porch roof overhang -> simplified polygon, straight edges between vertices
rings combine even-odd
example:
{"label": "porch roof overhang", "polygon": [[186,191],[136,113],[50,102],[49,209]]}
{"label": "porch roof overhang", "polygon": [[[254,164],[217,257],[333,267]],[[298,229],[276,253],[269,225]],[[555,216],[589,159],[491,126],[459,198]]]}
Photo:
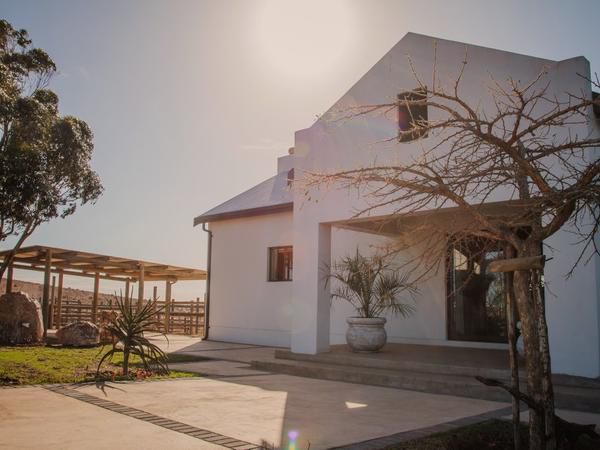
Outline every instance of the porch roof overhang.
{"label": "porch roof overhang", "polygon": [[[164,281],[205,280],[207,276],[206,271],[197,269],[128,258],[112,256],[88,252],[45,246],[37,245],[20,248],[16,253],[12,267],[16,269],[43,271],[49,266],[51,271],[56,272],[62,271],[64,274],[92,278],[99,274],[99,278],[121,281],[137,281],[140,276],[140,271],[143,270],[143,279],[147,281]],[[3,260],[12,250],[0,251],[0,259]]]}
{"label": "porch roof overhang", "polygon": [[[335,221],[330,224],[339,228],[391,237],[395,237],[412,231],[426,221],[434,219],[441,223],[455,226],[461,222],[456,220],[457,214],[461,213],[461,220],[469,219],[465,212],[459,207],[447,207],[402,214],[394,214],[363,217],[358,216],[347,220]],[[526,201],[514,200],[507,201],[491,202],[472,206],[484,215],[494,221],[509,221],[516,226],[526,226],[530,224],[524,217],[530,205]]]}

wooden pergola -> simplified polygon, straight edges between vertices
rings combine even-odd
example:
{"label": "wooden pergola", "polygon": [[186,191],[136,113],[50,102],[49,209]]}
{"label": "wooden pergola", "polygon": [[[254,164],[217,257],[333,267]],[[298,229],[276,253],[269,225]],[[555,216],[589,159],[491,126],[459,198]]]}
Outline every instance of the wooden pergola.
{"label": "wooden pergola", "polygon": [[[48,329],[50,292],[50,280],[53,273],[58,274],[57,305],[62,302],[63,279],[64,275],[94,278],[94,287],[92,303],[92,322],[96,320],[98,308],[99,284],[101,279],[125,282],[125,291],[129,297],[131,282],[138,282],[138,305],[142,305],[144,298],[144,281],[166,281],[165,301],[170,302],[172,284],[179,281],[206,280],[207,272],[203,270],[133,259],[45,246],[36,245],[21,248],[16,254],[12,264],[7,271],[7,281],[6,288],[7,292],[11,292],[13,281],[13,269],[37,271],[44,273],[44,278],[42,296],[42,310],[45,329]],[[12,250],[0,251],[0,259],[4,259]]]}

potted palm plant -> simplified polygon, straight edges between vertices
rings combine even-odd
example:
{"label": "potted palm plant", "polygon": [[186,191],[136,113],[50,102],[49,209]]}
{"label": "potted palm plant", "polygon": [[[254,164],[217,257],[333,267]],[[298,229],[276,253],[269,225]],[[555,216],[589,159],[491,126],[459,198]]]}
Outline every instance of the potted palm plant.
{"label": "potted palm plant", "polygon": [[355,308],[357,316],[348,318],[347,322],[349,326],[346,335],[347,342],[353,351],[368,352],[377,352],[385,345],[387,338],[385,327],[386,320],[385,313],[407,317],[414,313],[414,304],[402,302],[406,295],[414,302],[414,297],[418,292],[417,288],[409,282],[408,275],[393,269],[382,256],[365,257],[357,250],[355,255],[342,258],[331,267],[327,279],[335,281],[331,294],[332,299],[341,299],[347,301]]}

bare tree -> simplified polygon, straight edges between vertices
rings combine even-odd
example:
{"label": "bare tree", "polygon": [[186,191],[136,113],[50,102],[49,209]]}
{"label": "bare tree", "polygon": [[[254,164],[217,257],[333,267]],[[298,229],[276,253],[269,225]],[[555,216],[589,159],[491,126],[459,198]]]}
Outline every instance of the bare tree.
{"label": "bare tree", "polygon": [[[413,70],[417,88],[409,95],[385,104],[361,105],[337,111],[328,120],[354,120],[393,113],[401,109],[410,113],[409,127],[388,140],[417,139],[420,150],[405,163],[377,165],[327,173],[311,173],[304,176],[305,189],[319,189],[326,185],[341,188],[359,189],[369,205],[357,211],[357,216],[364,216],[383,207],[394,210],[388,220],[413,222],[423,211],[440,212],[452,207],[463,220],[460,225],[439,227],[427,222],[429,242],[418,256],[420,268],[413,273],[417,278],[439,267],[443,259],[440,249],[468,235],[505,247],[505,257],[538,262],[535,266],[520,266],[507,278],[510,296],[518,308],[526,352],[528,394],[541,408],[530,410],[530,446],[531,450],[556,448],[554,405],[547,323],[542,292],[543,242],[564,227],[575,233],[582,250],[575,266],[598,252],[594,240],[599,221],[600,169],[597,152],[600,145],[598,114],[600,100],[590,90],[557,95],[551,87],[552,80],[546,70],[526,84],[512,79],[500,83],[490,78],[491,108],[485,109],[466,100],[461,84],[467,65],[466,56],[455,77],[445,84],[435,69],[427,83]],[[413,112],[424,107],[430,112],[428,121]],[[584,79],[588,86],[600,87],[597,77],[595,81]],[[514,375],[516,358],[510,357]],[[514,331],[509,331],[509,338],[514,342]],[[502,202],[490,203],[500,197]]]}

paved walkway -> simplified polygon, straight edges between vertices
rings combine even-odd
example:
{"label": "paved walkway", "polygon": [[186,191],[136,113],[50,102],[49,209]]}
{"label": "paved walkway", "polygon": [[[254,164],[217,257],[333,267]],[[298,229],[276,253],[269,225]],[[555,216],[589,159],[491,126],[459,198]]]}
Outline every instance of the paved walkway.
{"label": "paved walkway", "polygon": [[[198,362],[175,364],[173,368],[195,371],[204,374],[202,378],[149,382],[111,383],[103,392],[94,385],[57,387],[53,391],[40,387],[0,389],[0,448],[21,449],[43,446],[49,449],[160,448],[179,449],[227,447],[248,450],[256,446],[287,448],[290,436],[295,440],[297,449],[321,449],[352,444],[393,435],[398,439],[419,435],[419,430],[435,431],[454,421],[458,424],[481,420],[480,415],[507,415],[506,404],[494,402],[282,375],[253,370],[247,363],[259,355],[266,358],[272,357],[273,349],[243,345],[208,342],[201,343],[178,337],[172,340],[168,349],[213,358]],[[373,448],[377,442],[368,442],[354,448]]]}

